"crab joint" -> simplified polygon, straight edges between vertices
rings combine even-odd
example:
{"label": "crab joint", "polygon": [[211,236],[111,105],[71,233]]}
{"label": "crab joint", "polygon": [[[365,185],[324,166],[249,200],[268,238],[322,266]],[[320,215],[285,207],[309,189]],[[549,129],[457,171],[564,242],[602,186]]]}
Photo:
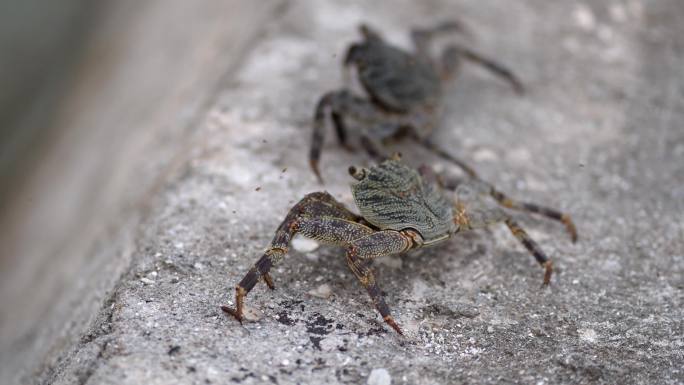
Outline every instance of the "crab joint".
{"label": "crab joint", "polygon": [[242,312],[243,306],[244,297],[247,291],[241,286],[237,285],[235,289],[236,291],[236,305],[235,309],[231,308],[227,306],[221,306],[221,309],[225,312],[231,315],[235,318],[242,324],[243,316]]}

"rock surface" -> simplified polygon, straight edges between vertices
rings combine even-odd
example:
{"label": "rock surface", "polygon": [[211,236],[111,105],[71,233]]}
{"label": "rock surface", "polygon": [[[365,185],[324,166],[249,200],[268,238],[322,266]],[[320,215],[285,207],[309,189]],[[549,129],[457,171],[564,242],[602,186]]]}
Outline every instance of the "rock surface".
{"label": "rock surface", "polygon": [[[153,384],[366,383],[374,368],[384,368],[394,384],[513,383],[558,384],[587,383],[645,383],[676,384],[684,382],[684,309],[684,129],[684,29],[679,1],[548,2],[544,0],[478,2],[433,0],[424,2],[332,2],[294,1],[283,4],[193,129],[181,173],[172,173],[153,198],[146,214],[137,227],[129,266],[103,301],[86,330],[20,377],[21,383]],[[377,27],[390,40],[407,47],[409,26],[424,25],[455,17],[467,23],[473,38],[454,37],[512,67],[530,91],[522,98],[482,70],[466,64],[448,93],[443,127],[434,133],[438,143],[469,161],[487,179],[513,196],[557,207],[573,215],[581,238],[573,245],[558,224],[515,212],[515,216],[553,259],[558,270],[549,289],[539,289],[543,272],[503,226],[461,235],[444,244],[404,255],[396,268],[378,264],[378,278],[397,322],[406,330],[403,338],[387,328],[346,266],[341,249],[323,246],[306,253],[293,250],[273,272],[275,292],[259,284],[246,299],[256,315],[242,325],[223,314],[218,306],[232,303],[233,287],[263,251],[288,209],[307,192],[324,189],[351,206],[347,165],[368,163],[366,155],[346,153],[329,139],[321,160],[326,186],[318,186],[306,160],[312,112],[318,96],[342,84],[340,62],[346,45],[358,37],[356,26],[363,21]],[[427,153],[406,144],[395,145],[407,160],[450,167]],[[325,283],[334,294],[326,299],[306,294]]]}

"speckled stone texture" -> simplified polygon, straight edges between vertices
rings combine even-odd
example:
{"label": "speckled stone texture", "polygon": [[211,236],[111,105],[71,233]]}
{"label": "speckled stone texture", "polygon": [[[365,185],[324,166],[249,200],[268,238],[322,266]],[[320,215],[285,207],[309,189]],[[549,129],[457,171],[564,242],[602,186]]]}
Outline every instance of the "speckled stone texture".
{"label": "speckled stone texture", "polygon": [[[376,368],[372,381],[386,381],[385,369],[393,384],[525,383],[542,384],[618,383],[679,384],[684,382],[683,266],[684,262],[684,30],[684,8],[679,1],[587,1],[401,1],[394,2],[292,1],[281,6],[230,80],[222,88],[187,142],[188,156],[180,171],[171,174],[138,227],[130,265],[101,306],[95,322],[72,345],[54,353],[53,361],[23,383],[152,384],[365,383]],[[323,189],[353,208],[347,166],[369,164],[364,153],[349,154],[336,145],[331,130],[320,162],[326,186],[318,185],[306,162],[313,110],[319,96],[342,85],[341,60],[346,46],[358,37],[356,26],[363,20],[381,30],[389,40],[407,47],[409,27],[457,17],[469,26],[472,37],[454,36],[457,40],[512,67],[529,91],[520,98],[504,83],[479,68],[467,64],[448,91],[443,125],[434,135],[438,143],[471,163],[482,175],[512,196],[559,208],[573,215],[581,238],[572,245],[560,224],[519,213],[514,215],[555,261],[557,272],[549,289],[540,289],[543,271],[503,225],[454,237],[448,243],[376,262],[378,279],[395,318],[407,334],[401,338],[383,323],[346,265],[342,249],[324,246],[293,250],[273,272],[275,292],[260,284],[246,298],[251,320],[242,325],[221,312],[219,305],[233,303],[233,287],[265,248],[288,209],[306,193]],[[442,170],[452,166],[406,143],[392,146],[409,162],[432,164]]]}

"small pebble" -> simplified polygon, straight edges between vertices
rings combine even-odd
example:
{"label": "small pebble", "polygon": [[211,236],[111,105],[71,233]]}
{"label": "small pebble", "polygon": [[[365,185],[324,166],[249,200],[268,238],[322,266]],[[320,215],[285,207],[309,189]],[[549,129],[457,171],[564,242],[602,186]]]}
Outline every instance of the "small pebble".
{"label": "small pebble", "polygon": [[499,159],[499,155],[494,151],[490,149],[484,148],[479,148],[481,149],[476,150],[473,155],[474,160],[478,162],[482,162],[495,161]]}
{"label": "small pebble", "polygon": [[291,244],[294,249],[300,252],[305,252],[303,253],[311,252],[315,250],[319,247],[319,243],[315,240],[303,237],[296,237],[292,240]]}
{"label": "small pebble", "polygon": [[141,277],[143,278],[140,278],[140,281],[147,285],[151,285],[155,284],[155,281],[145,277]]}
{"label": "small pebble", "polygon": [[328,299],[332,294],[332,290],[330,286],[327,284],[323,284],[308,292],[308,294],[312,295],[312,296],[324,299]]}
{"label": "small pebble", "polygon": [[256,309],[245,305],[243,308],[243,313],[244,319],[250,322],[255,322],[261,319],[262,317],[262,313]]}
{"label": "small pebble", "polygon": [[401,269],[403,266],[403,262],[401,258],[397,256],[386,256],[376,259],[376,263],[381,264],[385,266],[387,266],[393,269]]}
{"label": "small pebble", "polygon": [[573,12],[573,16],[576,23],[579,27],[587,31],[594,29],[596,25],[596,19],[593,12],[591,8],[586,5],[582,4],[577,4]]}
{"label": "small pebble", "polygon": [[367,380],[367,385],[391,385],[391,377],[389,373],[386,369],[382,368],[377,368],[372,370]]}
{"label": "small pebble", "polygon": [[592,343],[596,342],[598,336],[595,330],[587,328],[583,328],[577,330],[579,336],[581,340],[585,342]]}

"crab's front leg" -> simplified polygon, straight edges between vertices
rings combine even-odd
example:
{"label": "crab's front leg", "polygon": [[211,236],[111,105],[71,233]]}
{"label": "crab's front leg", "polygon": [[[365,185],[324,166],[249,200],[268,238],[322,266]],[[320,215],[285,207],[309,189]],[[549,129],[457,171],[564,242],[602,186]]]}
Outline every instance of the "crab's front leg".
{"label": "crab's front leg", "polygon": [[386,303],[370,266],[374,258],[381,256],[400,253],[419,246],[422,242],[420,235],[413,231],[408,230],[404,231],[385,230],[373,233],[361,238],[354,240],[347,250],[347,261],[350,268],[367,291],[374,305],[379,312],[385,322],[400,334],[403,334],[400,328],[391,315],[389,308]]}
{"label": "crab's front leg", "polygon": [[[359,238],[374,231],[369,228],[355,222],[359,217],[349,211],[329,194],[325,192],[310,193],[293,207],[278,228],[270,245],[262,256],[235,287],[235,308],[221,306],[222,310],[231,315],[241,322],[243,318],[244,297],[252,290],[261,277],[272,290],[274,287],[273,282],[269,274],[270,269],[281,260],[288,251],[289,244],[294,235],[298,233],[330,243],[342,245],[348,245],[352,239]],[[333,231],[335,222],[350,223],[344,231]]]}

